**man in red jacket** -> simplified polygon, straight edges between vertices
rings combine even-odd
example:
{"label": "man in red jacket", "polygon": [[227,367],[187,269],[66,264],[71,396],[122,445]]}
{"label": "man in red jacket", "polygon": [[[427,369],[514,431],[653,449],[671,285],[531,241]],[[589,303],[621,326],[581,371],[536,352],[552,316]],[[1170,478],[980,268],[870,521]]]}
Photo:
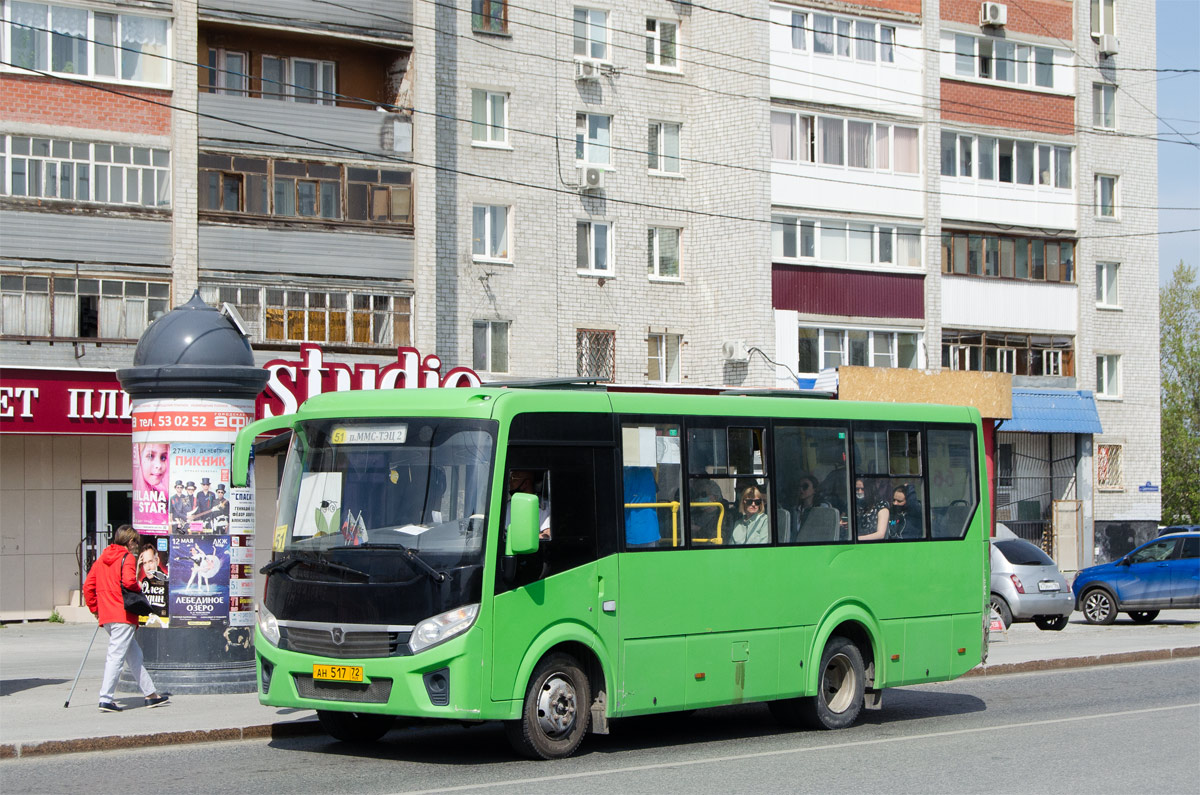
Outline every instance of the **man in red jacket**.
{"label": "man in red jacket", "polygon": [[138,616],[125,610],[122,586],[128,590],[141,591],[136,575],[140,536],[130,525],[121,525],[116,532],[113,543],[103,550],[88,574],[83,589],[85,603],[109,635],[109,643],[104,674],[99,695],[99,709],[104,712],[120,712],[123,708],[115,703],[114,696],[117,682],[124,664],[128,663],[132,676],[136,679],[149,707],[158,707],[169,703],[169,694],[158,694],[150,677],[143,665],[143,654],[134,636]]}

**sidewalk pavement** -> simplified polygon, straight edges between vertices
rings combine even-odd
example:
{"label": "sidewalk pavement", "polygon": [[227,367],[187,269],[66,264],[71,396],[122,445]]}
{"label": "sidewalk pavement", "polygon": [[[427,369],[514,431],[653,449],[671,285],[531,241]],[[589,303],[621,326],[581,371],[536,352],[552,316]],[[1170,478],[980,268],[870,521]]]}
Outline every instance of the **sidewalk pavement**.
{"label": "sidewalk pavement", "polygon": [[[269,707],[258,704],[256,694],[174,696],[167,707],[147,710],[140,695],[118,694],[117,702],[128,709],[121,713],[102,713],[96,708],[108,637],[102,631],[97,635],[68,709],[63,706],[96,625],[32,623],[0,625],[0,758],[282,736],[320,732],[314,711]],[[1164,611],[1155,623],[1135,626],[1124,614],[1111,626],[1089,626],[1078,613],[1062,632],[1042,632],[1032,624],[1015,624],[1004,633],[993,633],[987,664],[970,672],[967,676],[1004,674],[1040,670],[1200,656],[1200,610]]]}

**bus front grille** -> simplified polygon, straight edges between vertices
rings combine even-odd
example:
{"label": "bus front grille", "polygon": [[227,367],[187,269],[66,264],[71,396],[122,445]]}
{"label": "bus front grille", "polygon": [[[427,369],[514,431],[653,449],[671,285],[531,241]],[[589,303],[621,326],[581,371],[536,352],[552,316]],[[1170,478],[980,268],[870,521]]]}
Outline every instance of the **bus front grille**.
{"label": "bus front grille", "polygon": [[293,674],[295,685],[298,693],[302,698],[344,702],[367,703],[385,703],[389,700],[393,679],[377,678],[368,683],[331,682],[316,680],[309,674]]}
{"label": "bus front grille", "polygon": [[286,627],[282,635],[280,646],[296,652],[343,659],[402,656],[407,655],[408,632],[365,631],[345,631],[341,644],[335,643],[329,630],[297,627]]}

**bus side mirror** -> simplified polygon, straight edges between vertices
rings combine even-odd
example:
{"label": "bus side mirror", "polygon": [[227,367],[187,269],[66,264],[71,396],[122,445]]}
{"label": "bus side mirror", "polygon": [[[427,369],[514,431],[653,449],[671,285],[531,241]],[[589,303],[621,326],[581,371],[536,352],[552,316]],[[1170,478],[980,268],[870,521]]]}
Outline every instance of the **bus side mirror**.
{"label": "bus side mirror", "polygon": [[231,487],[243,487],[247,485],[250,456],[255,439],[261,434],[291,428],[294,422],[294,415],[283,415],[275,417],[261,419],[247,425],[239,432],[234,444],[232,455]]}
{"label": "bus side mirror", "polygon": [[522,493],[515,493],[511,496],[509,513],[510,519],[507,535],[505,554],[510,555],[523,555],[537,552],[539,545],[539,503],[537,495]]}

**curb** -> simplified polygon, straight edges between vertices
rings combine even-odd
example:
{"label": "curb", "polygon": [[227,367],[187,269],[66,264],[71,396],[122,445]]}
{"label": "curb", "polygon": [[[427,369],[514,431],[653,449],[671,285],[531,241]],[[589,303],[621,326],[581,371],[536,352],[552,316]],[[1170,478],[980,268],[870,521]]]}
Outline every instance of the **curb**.
{"label": "curb", "polygon": [[[278,739],[323,733],[321,726],[315,719],[294,722],[257,725],[247,727],[167,732],[142,735],[113,735],[89,738],[0,744],[0,759],[9,759],[86,752],[145,748],[154,746],[257,739]],[[1105,665],[1200,657],[1200,646],[1187,647],[1042,660],[978,667],[964,674],[960,678],[1004,675],[1017,673],[1069,669]]]}

